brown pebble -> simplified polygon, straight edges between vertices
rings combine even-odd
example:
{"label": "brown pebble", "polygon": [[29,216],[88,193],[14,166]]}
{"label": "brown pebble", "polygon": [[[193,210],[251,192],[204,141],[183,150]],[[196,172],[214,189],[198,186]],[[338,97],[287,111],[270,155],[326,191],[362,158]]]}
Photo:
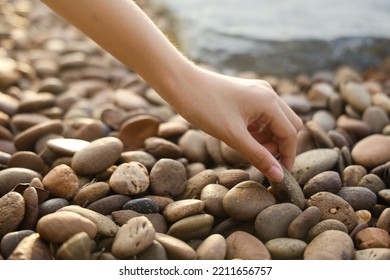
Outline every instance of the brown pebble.
{"label": "brown pebble", "polygon": [[72,203],[83,207],[87,207],[90,204],[100,199],[105,197],[109,192],[110,190],[110,186],[105,182],[91,182],[79,188],[79,189],[73,198]]}
{"label": "brown pebble", "polygon": [[320,220],[320,211],[318,207],[312,206],[307,208],[299,215],[292,221],[288,227],[288,236],[292,238],[298,239],[305,240],[306,237],[310,229],[317,224]]}
{"label": "brown pebble", "polygon": [[312,240],[321,233],[328,230],[339,230],[343,232],[348,233],[348,228],[345,226],[346,225],[338,220],[332,219],[327,219],[322,221],[321,221],[310,229],[307,235],[307,240],[310,241]]}
{"label": "brown pebble", "polygon": [[103,215],[109,215],[113,212],[122,209],[123,205],[132,199],[128,195],[114,194],[102,198],[88,205],[86,208],[94,211]]}
{"label": "brown pebble", "polygon": [[197,259],[202,260],[224,260],[226,255],[226,241],[224,237],[222,235],[218,234],[213,234],[205,238],[196,250],[197,255]]}
{"label": "brown pebble", "polygon": [[116,224],[120,226],[124,225],[127,221],[135,217],[144,216],[151,222],[156,232],[165,233],[167,232],[168,226],[166,221],[162,215],[158,213],[154,213],[144,214],[131,210],[119,210],[111,213],[112,217]]}
{"label": "brown pebble", "polygon": [[370,249],[357,250],[355,251],[354,256],[354,260],[390,260],[390,249],[386,248],[368,248]]}
{"label": "brown pebble", "polygon": [[223,199],[226,194],[229,190],[229,189],[222,185],[218,184],[207,184],[202,190],[200,196],[200,200],[204,202],[204,208],[206,212],[214,216],[215,217],[226,217],[227,215],[223,207]]}
{"label": "brown pebble", "polygon": [[293,259],[298,260],[302,259],[304,251],[308,245],[303,241],[298,239],[282,237],[280,238],[276,238],[268,241],[265,245],[267,249],[270,253],[273,260],[289,260]]}
{"label": "brown pebble", "polygon": [[79,188],[79,181],[77,176],[73,170],[67,165],[63,164],[57,166],[50,170],[50,172],[43,178],[42,182],[45,189],[52,195],[56,197],[64,198],[69,200],[73,198],[77,192]]}
{"label": "brown pebble", "polygon": [[122,163],[131,162],[138,162],[142,164],[146,167],[149,172],[157,161],[157,159],[152,155],[144,151],[140,151],[138,150],[136,151],[127,151],[122,153],[120,158],[120,162]]}
{"label": "brown pebble", "polygon": [[370,210],[373,208],[377,201],[377,197],[374,192],[373,192],[367,188],[355,186],[357,187],[349,186],[351,187],[344,187],[336,194],[348,202],[352,207],[355,211],[362,210]]}
{"label": "brown pebble", "polygon": [[390,232],[390,209],[389,207],[385,209],[384,209],[382,213],[380,215],[377,221],[376,225],[377,227],[385,230],[389,232]]}
{"label": "brown pebble", "polygon": [[6,194],[10,191],[16,186],[23,183],[29,183],[35,178],[42,179],[42,175],[39,173],[30,169],[18,167],[11,167],[13,168],[9,168],[2,170],[0,170],[0,197]]}
{"label": "brown pebble", "polygon": [[270,260],[271,256],[269,252],[263,243],[263,242],[258,239],[254,236],[246,232],[240,231],[235,231],[226,238],[226,259],[231,259],[254,260]]}
{"label": "brown pebble", "polygon": [[38,233],[34,233],[21,240],[21,241],[8,258],[8,260],[53,260],[53,256],[48,243],[44,241]]}
{"label": "brown pebble", "polygon": [[334,171],[325,171],[318,174],[313,177],[308,181],[306,183],[303,188],[303,192],[306,198],[308,198],[313,195],[319,192],[324,191],[333,193],[337,193],[342,187],[342,182],[339,173]]}
{"label": "brown pebble", "polygon": [[229,189],[230,189],[239,183],[249,180],[249,175],[245,170],[239,169],[226,169],[228,170],[223,170],[217,173],[217,180],[218,184],[222,185]]}
{"label": "brown pebble", "polygon": [[16,231],[10,232],[3,236],[2,240],[1,238],[0,249],[1,255],[6,259],[8,258],[20,242],[22,240],[26,237],[34,233],[34,231],[32,230],[18,230],[20,231]]}
{"label": "brown pebble", "polygon": [[145,151],[152,155],[156,158],[160,159],[161,158],[169,158],[176,159],[181,157],[182,155],[182,151],[180,147],[176,144],[163,138],[157,137],[150,137],[146,139],[145,138],[144,145]]}
{"label": "brown pebble", "polygon": [[23,196],[25,203],[25,214],[23,219],[19,226],[20,229],[35,229],[35,226],[38,219],[39,212],[38,195],[36,189],[30,186],[26,188],[27,189],[23,192]]}
{"label": "brown pebble", "polygon": [[25,203],[24,199],[22,195],[16,192],[9,192],[0,198],[0,239],[5,235],[10,232],[16,230],[23,219],[25,214]]}
{"label": "brown pebble", "polygon": [[7,164],[9,168],[12,167],[18,167],[30,169],[42,174],[45,167],[45,164],[43,160],[40,156],[33,152],[29,151],[20,151],[15,153],[10,157],[8,164]]}
{"label": "brown pebble", "polygon": [[376,194],[378,194],[379,191],[385,188],[385,184],[381,178],[378,175],[369,173],[371,174],[364,175],[359,181],[357,185],[357,186],[361,186],[369,189],[375,193]]}
{"label": "brown pebble", "polygon": [[184,190],[183,191],[178,197],[177,195],[177,199],[181,200],[182,199],[188,199],[195,198],[199,199],[202,189],[209,184],[213,184],[216,183],[217,179],[217,175],[215,171],[210,169],[205,169],[207,170],[202,171],[194,176],[186,180],[183,185]]}
{"label": "brown pebble", "polygon": [[147,190],[150,184],[149,173],[145,166],[138,162],[131,162],[127,163],[123,163],[118,166],[110,177],[109,182],[110,188],[115,192],[119,194],[128,195],[133,195],[141,193]]}
{"label": "brown pebble", "polygon": [[167,254],[164,248],[158,241],[154,240],[150,246],[141,252],[137,255],[137,260],[167,260],[168,258]]}
{"label": "brown pebble", "polygon": [[343,186],[357,186],[359,181],[366,175],[367,175],[367,169],[360,165],[348,165],[342,172],[342,178]]}
{"label": "brown pebble", "polygon": [[369,227],[360,231],[356,234],[355,239],[356,245],[359,250],[371,248],[390,248],[390,237],[387,231],[380,228]]}
{"label": "brown pebble", "polygon": [[378,134],[374,134],[364,138],[358,142],[356,144],[352,150],[351,154],[353,159],[356,164],[360,164],[366,168],[373,168],[380,165],[390,161],[390,153],[387,148],[390,144],[390,136],[382,135]]}
{"label": "brown pebble", "polygon": [[205,204],[202,200],[196,199],[185,199],[183,200],[175,201],[167,205],[163,211],[163,214],[165,218],[168,222],[175,222],[186,217],[198,214],[204,210]]}
{"label": "brown pebble", "polygon": [[167,232],[167,234],[185,241],[196,239],[202,239],[206,238],[209,234],[211,230],[212,226],[214,222],[214,217],[208,214],[199,214],[187,217],[180,220],[171,225]]}
{"label": "brown pebble", "polygon": [[90,258],[90,254],[92,249],[92,242],[89,236],[86,232],[79,232],[71,237],[59,247],[55,254],[55,258],[59,260],[87,260]]}
{"label": "brown pebble", "polygon": [[197,256],[195,250],[188,245],[188,244],[183,241],[179,239],[166,234],[160,233],[156,233],[155,237],[158,242],[162,244],[166,251],[169,259],[174,260],[195,260]]}

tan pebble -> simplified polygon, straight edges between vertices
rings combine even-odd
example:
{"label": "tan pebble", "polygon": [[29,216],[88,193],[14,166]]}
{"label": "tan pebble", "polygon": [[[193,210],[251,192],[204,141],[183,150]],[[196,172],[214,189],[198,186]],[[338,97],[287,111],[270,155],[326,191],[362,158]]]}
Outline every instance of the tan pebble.
{"label": "tan pebble", "polygon": [[43,216],[37,223],[37,231],[43,239],[51,243],[57,244],[61,244],[63,243],[75,234],[81,232],[86,232],[91,239],[94,239],[97,233],[97,228],[95,224],[90,220],[76,213],[67,211],[61,211],[57,212]]}
{"label": "tan pebble", "polygon": [[174,201],[173,199],[165,196],[151,195],[146,195],[145,198],[148,198],[152,200],[158,205],[159,209],[163,210],[168,205]]}
{"label": "tan pebble", "polygon": [[362,120],[368,124],[371,129],[372,133],[376,134],[377,133],[381,133],[385,126],[389,124],[389,118],[387,112],[385,112],[385,110],[378,106],[368,106],[363,113],[362,118]]}
{"label": "tan pebble", "polygon": [[329,135],[327,134],[326,130],[315,121],[314,120],[310,120],[306,122],[306,125],[318,148],[333,148],[334,146],[333,142]]}
{"label": "tan pebble", "polygon": [[178,144],[181,148],[183,153],[183,156],[187,158],[191,162],[201,162],[207,164],[210,159],[206,147],[205,137],[205,133],[199,130],[194,129],[190,129],[184,133],[179,139]]}
{"label": "tan pebble", "polygon": [[206,170],[206,166],[202,163],[198,162],[194,162],[186,165],[186,168],[187,178],[190,178],[203,171]]}
{"label": "tan pebble", "polygon": [[162,215],[158,213],[156,213],[142,214],[132,210],[117,210],[119,211],[114,211],[111,213],[112,217],[116,224],[120,226],[124,225],[127,221],[135,217],[143,216],[147,218],[152,224],[156,232],[165,233],[167,232],[168,226],[166,221]]}
{"label": "tan pebble", "polygon": [[111,176],[109,180],[109,184],[111,189],[115,192],[119,194],[129,195],[133,195],[141,193],[145,191],[149,186],[150,182],[149,175],[148,171],[144,165],[138,162],[130,162],[121,164],[117,167]]}
{"label": "tan pebble", "polygon": [[328,230],[339,230],[343,232],[348,233],[348,229],[345,224],[337,220],[333,219],[328,219],[321,221],[310,229],[307,235],[307,240],[310,241],[312,240],[321,233]]}
{"label": "tan pebble", "polygon": [[376,248],[390,248],[390,237],[387,231],[380,228],[375,228],[371,227],[362,230],[356,234],[355,239],[356,245],[358,249],[363,250],[361,249]]}
{"label": "tan pebble", "polygon": [[16,230],[23,219],[25,214],[25,203],[24,199],[22,195],[16,192],[9,192],[0,198],[0,238],[1,238],[8,233]]}
{"label": "tan pebble", "polygon": [[344,114],[338,117],[336,122],[337,128],[338,129],[344,130],[346,132],[354,139],[360,139],[370,135],[372,133],[370,128],[367,123],[360,119],[359,118],[347,116],[348,115]]}
{"label": "tan pebble", "polygon": [[197,255],[197,259],[204,260],[224,260],[226,255],[226,241],[224,237],[222,235],[218,234],[212,234],[202,241],[202,242],[196,250]]}
{"label": "tan pebble", "polygon": [[142,164],[146,167],[148,171],[150,171],[154,165],[157,161],[157,160],[154,156],[149,153],[142,151],[136,150],[138,151],[127,151],[122,153],[120,158],[120,162],[122,163],[131,162],[138,162]]}
{"label": "tan pebble", "polygon": [[12,190],[13,188],[19,184],[25,183],[29,183],[35,178],[42,179],[42,175],[39,173],[30,169],[18,167],[11,167],[13,168],[8,168],[1,170],[0,171],[0,197],[6,194]]}
{"label": "tan pebble", "polygon": [[381,178],[378,175],[369,173],[371,174],[364,175],[359,181],[357,185],[360,186],[367,188],[374,192],[376,194],[383,189],[385,189],[385,184]]}
{"label": "tan pebble", "polygon": [[383,210],[378,219],[376,225],[377,227],[385,230],[390,232],[390,209],[388,206],[387,208]]}
{"label": "tan pebble", "polygon": [[20,230],[16,231],[10,232],[3,236],[2,240],[1,238],[0,249],[1,255],[6,259],[7,259],[17,246],[20,242],[22,240],[26,237],[34,233],[36,233],[32,230]]}
{"label": "tan pebble", "polygon": [[303,210],[303,212],[299,215],[292,221],[288,227],[288,236],[292,238],[300,239],[305,240],[306,237],[310,229],[317,224],[320,220],[320,211],[318,207],[312,206]]}
{"label": "tan pebble", "polygon": [[341,85],[341,95],[347,102],[347,103],[359,112],[362,113],[365,109],[371,105],[371,98],[370,94],[366,88],[365,89],[361,83],[359,83],[350,81],[350,82]]}
{"label": "tan pebble", "polygon": [[204,187],[201,192],[200,196],[200,200],[204,202],[204,208],[206,212],[214,216],[215,217],[226,217],[227,215],[223,207],[223,199],[226,194],[229,190],[229,189],[222,185],[218,184],[209,184]]}
{"label": "tan pebble", "polygon": [[360,210],[370,210],[374,207],[377,202],[377,197],[375,193],[368,189],[363,187],[355,186],[351,186],[349,187],[344,187],[336,194],[339,196],[349,203],[355,211]]}
{"label": "tan pebble", "polygon": [[220,142],[221,141],[216,138],[207,134],[205,137],[206,149],[213,162],[218,166],[226,165],[226,163],[222,155]]}
{"label": "tan pebble", "polygon": [[163,138],[157,137],[150,137],[146,139],[145,138],[144,145],[145,151],[157,158],[169,158],[176,159],[182,156],[182,149],[176,144]]}
{"label": "tan pebble", "polygon": [[365,167],[359,165],[353,164],[355,165],[350,165],[348,166],[343,170],[341,175],[342,177],[343,186],[357,186],[359,181],[366,175],[367,175],[367,171]]}
{"label": "tan pebble", "polygon": [[195,250],[188,245],[188,244],[181,240],[177,238],[161,233],[156,233],[155,239],[160,243],[162,244],[166,251],[169,259],[174,260],[195,260],[197,256]]}
{"label": "tan pebble", "polygon": [[226,238],[226,244],[227,250],[226,255],[226,259],[231,259],[254,260],[270,260],[271,256],[269,252],[263,243],[258,239],[254,236],[246,232],[240,231],[235,231]]}
{"label": "tan pebble", "polygon": [[80,139],[60,138],[57,138],[53,139],[49,139],[47,142],[47,147],[55,153],[60,155],[63,156],[72,156],[78,151],[87,146],[90,142],[85,140]]}
{"label": "tan pebble", "polygon": [[33,152],[27,151],[21,151],[14,153],[10,158],[7,164],[9,168],[12,167],[20,167],[30,169],[42,174],[44,170],[45,166],[45,162],[43,160],[40,156]]}
{"label": "tan pebble", "polygon": [[371,213],[367,210],[359,210],[355,212],[357,213],[356,214],[358,218],[358,222],[361,223],[369,223],[369,222],[371,219]]}
{"label": "tan pebble", "polygon": [[210,169],[207,169],[203,171],[190,178],[187,179],[184,183],[182,187],[184,189],[180,195],[176,197],[178,200],[185,199],[191,199],[195,198],[199,200],[202,189],[209,184],[211,184],[216,183],[217,179],[217,175],[215,171]]}
{"label": "tan pebble", "polygon": [[168,258],[167,254],[164,248],[158,241],[154,240],[150,246],[141,252],[137,255],[137,260],[167,260]]}
{"label": "tan pebble", "polygon": [[130,219],[127,223],[120,227],[115,237],[114,241],[112,245],[112,254],[119,259],[123,259],[128,258],[137,254],[141,252],[151,245],[155,237],[155,231],[150,221],[144,216],[141,216]]}
{"label": "tan pebble", "polygon": [[180,220],[171,225],[167,232],[171,236],[187,241],[195,239],[202,239],[206,238],[209,234],[213,225],[214,221],[214,217],[208,214],[198,214],[191,216],[187,217]]}
{"label": "tan pebble", "polygon": [[282,237],[280,238],[276,238],[268,241],[265,245],[268,251],[270,252],[272,259],[287,260],[292,259],[299,260],[303,258],[303,254],[305,249],[306,249],[307,245],[304,241],[298,239]]}
{"label": "tan pebble", "polygon": [[63,164],[57,166],[51,170],[48,174],[46,174],[42,181],[44,187],[52,196],[68,199],[72,199],[78,190],[79,188],[79,183],[78,178],[74,171],[67,165]]}
{"label": "tan pebble", "polygon": [[354,260],[390,260],[390,249],[386,248],[368,248],[370,249],[357,250],[355,251],[354,256]]}
{"label": "tan pebble", "polygon": [[38,233],[34,233],[21,240],[21,241],[9,257],[8,260],[53,260],[53,256],[48,243],[43,240]]}
{"label": "tan pebble", "polygon": [[89,236],[86,232],[79,232],[71,237],[64,243],[59,247],[55,254],[55,258],[61,260],[89,260],[92,247],[92,242]]}
{"label": "tan pebble", "polygon": [[306,198],[308,198],[316,193],[323,191],[325,191],[333,193],[337,193],[342,187],[342,182],[339,173],[334,171],[325,171],[316,175],[306,182],[306,183],[303,188],[303,192]]}
{"label": "tan pebble", "polygon": [[23,197],[25,202],[25,214],[23,219],[19,226],[20,229],[34,229],[37,221],[38,220],[39,210],[39,205],[38,194],[35,188],[29,185],[23,193]]}
{"label": "tan pebble", "polygon": [[198,214],[203,210],[205,206],[204,202],[198,199],[185,199],[183,200],[175,201],[167,205],[163,211],[164,216],[168,222],[175,222],[183,218],[193,215]]}
{"label": "tan pebble", "polygon": [[239,183],[249,180],[249,175],[245,170],[239,169],[226,169],[228,170],[223,170],[217,173],[217,178],[218,184],[222,185],[229,189],[230,189]]}
{"label": "tan pebble", "polygon": [[72,203],[81,206],[85,207],[94,202],[100,199],[105,197],[108,194],[110,190],[110,186],[105,182],[92,182],[88,184],[81,187],[77,192],[73,198]]}
{"label": "tan pebble", "polygon": [[187,125],[183,123],[177,122],[163,122],[165,123],[161,123],[158,129],[157,137],[158,136],[167,139],[171,138],[172,137],[177,137],[182,135],[189,129]]}
{"label": "tan pebble", "polygon": [[237,151],[229,146],[225,143],[224,142],[220,142],[220,147],[222,156],[225,162],[229,165],[233,167],[236,166],[240,166],[245,165],[249,163],[247,159],[241,154]]}
{"label": "tan pebble", "polygon": [[352,260],[354,253],[354,244],[352,240],[348,234],[344,232],[336,230],[328,230],[323,232],[317,236],[309,243],[304,252],[303,260]]}

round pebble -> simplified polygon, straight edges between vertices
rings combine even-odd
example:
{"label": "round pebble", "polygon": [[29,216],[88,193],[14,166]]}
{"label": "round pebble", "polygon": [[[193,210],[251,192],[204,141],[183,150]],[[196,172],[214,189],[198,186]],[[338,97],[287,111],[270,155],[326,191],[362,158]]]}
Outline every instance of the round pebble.
{"label": "round pebble", "polygon": [[328,230],[338,230],[343,232],[348,233],[348,229],[345,224],[339,221],[340,220],[331,219],[327,219],[322,221],[321,221],[310,229],[307,235],[307,240],[311,241],[312,240],[321,233]]}
{"label": "round pebble", "polygon": [[123,163],[118,166],[110,177],[109,182],[110,188],[115,192],[119,194],[128,195],[133,195],[141,193],[147,190],[150,184],[149,172],[144,165],[138,162],[131,162],[127,163]]}
{"label": "round pebble", "polygon": [[390,260],[390,249],[386,248],[368,248],[370,249],[357,250],[355,251],[354,256],[354,260]]}
{"label": "round pebble", "polygon": [[42,179],[42,175],[39,173],[30,169],[19,167],[13,167],[2,170],[0,170],[0,197],[6,194],[19,184],[25,183],[29,183],[35,178],[37,178]]}
{"label": "round pebble", "polygon": [[194,198],[199,199],[200,197],[201,192],[206,185],[216,183],[217,179],[217,175],[215,171],[210,169],[206,169],[206,170],[200,172],[194,176],[186,180],[183,185],[184,190],[183,191],[178,197],[177,195],[177,199],[181,200],[182,199],[189,199]]}
{"label": "round pebble", "polygon": [[282,237],[280,238],[276,238],[269,241],[265,243],[266,249],[270,252],[272,259],[278,260],[299,260],[303,258],[303,254],[307,246],[307,245],[304,241],[297,239]]}
{"label": "round pebble", "polygon": [[206,238],[209,234],[211,230],[212,226],[214,222],[214,217],[208,214],[199,214],[191,216],[179,220],[170,226],[168,230],[167,234],[185,241],[188,241],[194,239],[202,239]]}
{"label": "round pebble", "polygon": [[158,213],[159,211],[159,206],[152,199],[146,198],[137,198],[131,200],[127,202],[123,205],[122,209],[127,210],[131,210],[136,211],[136,212],[145,214],[152,213]]}
{"label": "round pebble", "polygon": [[55,167],[43,178],[42,182],[44,187],[51,195],[55,197],[64,198],[70,201],[74,197],[77,192],[79,188],[79,181],[77,176],[71,167],[64,164],[62,164]]}
{"label": "round pebble", "polygon": [[314,206],[310,206],[303,210],[301,214],[300,214],[292,221],[288,227],[288,236],[292,238],[298,239],[305,240],[306,237],[310,229],[317,224],[320,220],[320,209]]}
{"label": "round pebble", "polygon": [[39,205],[39,215],[37,216],[41,217],[51,213],[53,213],[62,208],[63,207],[67,206],[70,204],[69,201],[63,198],[53,198],[46,200]]}
{"label": "round pebble", "polygon": [[181,240],[172,236],[162,233],[156,233],[155,237],[158,242],[162,244],[166,251],[169,258],[169,259],[176,260],[192,260],[196,259],[197,256],[195,250],[188,245],[188,244]]}
{"label": "round pebble", "polygon": [[227,215],[223,207],[223,199],[226,194],[229,190],[229,189],[222,185],[218,184],[209,184],[204,187],[201,192],[200,196],[200,200],[204,202],[204,208],[206,212],[214,216],[215,217],[226,217]]}
{"label": "round pebble", "polygon": [[348,202],[352,207],[355,211],[360,210],[371,210],[377,202],[377,197],[374,192],[366,188],[362,187],[357,187],[359,186],[354,187],[350,186],[352,187],[344,187],[336,194]]}
{"label": "round pebble", "polygon": [[380,215],[377,221],[376,225],[377,227],[385,230],[389,232],[390,232],[390,209],[389,207],[385,209],[384,209]]}
{"label": "round pebble", "polygon": [[359,141],[353,148],[351,152],[352,157],[354,162],[363,166],[370,169],[390,161],[390,153],[387,148],[390,144],[390,136],[382,135],[378,134],[374,134],[366,137]]}
{"label": "round pebble", "polygon": [[18,167],[30,169],[35,171],[41,174],[43,173],[45,167],[45,163],[41,157],[35,153],[34,152],[26,151],[20,151],[15,153],[9,158],[7,166],[10,167]]}
{"label": "round pebble", "polygon": [[138,151],[127,151],[122,153],[120,158],[120,162],[122,163],[131,162],[138,162],[142,164],[146,167],[149,172],[157,161],[155,157],[152,155],[144,151],[136,150]]}
{"label": "round pebble", "polygon": [[258,239],[254,236],[246,232],[242,231],[235,231],[226,238],[226,259],[231,259],[254,260],[270,260],[271,258],[270,252],[267,249],[263,242]]}
{"label": "round pebble", "polygon": [[366,175],[367,175],[367,171],[363,166],[359,165],[349,165],[343,169],[341,176],[342,176],[343,186],[357,186],[359,181],[362,180],[360,179]]}
{"label": "round pebble", "polygon": [[185,200],[181,200],[175,201],[169,204],[164,208],[163,213],[164,216],[167,221],[172,223],[189,216],[195,215],[200,213],[204,209],[205,205],[205,204],[202,200],[196,199],[183,199]]}
{"label": "round pebble", "polygon": [[23,219],[25,214],[25,203],[24,199],[22,195],[16,192],[9,192],[0,198],[0,239],[5,235],[10,232],[16,230]]}
{"label": "round pebble", "polygon": [[49,149],[55,153],[62,156],[73,156],[75,153],[89,145],[90,142],[81,139],[59,138],[55,139],[52,139],[48,140],[46,144]]}
{"label": "round pebble", "polygon": [[209,155],[207,151],[205,139],[205,133],[201,131],[193,129],[189,129],[179,138],[178,145],[182,148],[183,156],[187,158],[191,162],[198,162],[207,163],[209,160]]}
{"label": "round pebble", "polygon": [[303,188],[303,192],[306,199],[313,195],[319,192],[325,191],[327,192],[336,193],[340,191],[342,187],[342,182],[339,173],[334,171],[325,171],[316,175],[306,182]]}
{"label": "round pebble", "polygon": [[372,248],[390,248],[390,237],[388,231],[380,228],[369,227],[371,228],[367,228],[360,231],[356,234],[355,239],[356,247],[360,250]]}
{"label": "round pebble", "polygon": [[104,182],[91,182],[79,188],[72,200],[72,204],[74,204],[85,207],[94,202],[105,197],[110,191],[110,187],[108,183]]}
{"label": "round pebble", "polygon": [[196,248],[197,259],[202,260],[223,260],[225,259],[227,247],[225,238],[222,235],[218,234],[213,234],[204,239],[197,249]]}
{"label": "round pebble", "polygon": [[55,255],[55,258],[61,260],[88,260],[90,257],[90,253],[92,249],[92,242],[89,236],[86,232],[77,233],[70,238],[59,247]]}
{"label": "round pebble", "polygon": [[160,159],[161,158],[169,158],[176,159],[181,157],[182,155],[182,151],[180,147],[172,142],[162,138],[158,137],[148,137],[144,142],[145,151],[152,155],[156,158]]}

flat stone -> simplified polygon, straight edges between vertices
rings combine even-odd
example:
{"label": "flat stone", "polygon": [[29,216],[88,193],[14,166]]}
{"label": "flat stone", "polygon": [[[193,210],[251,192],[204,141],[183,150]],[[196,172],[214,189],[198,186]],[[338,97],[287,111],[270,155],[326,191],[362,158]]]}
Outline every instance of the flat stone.
{"label": "flat stone", "polygon": [[315,207],[314,205],[303,210],[301,214],[300,214],[292,221],[288,227],[288,237],[294,238],[297,239],[305,240],[306,237],[310,229],[317,224],[320,220],[320,212],[319,208]]}
{"label": "flat stone", "polygon": [[110,191],[110,187],[108,183],[104,182],[91,182],[79,188],[72,200],[72,204],[75,204],[83,207],[87,207],[90,204],[96,201],[105,197]]}
{"label": "flat stone", "polygon": [[336,194],[338,195],[349,203],[355,211],[362,210],[370,210],[374,207],[377,202],[377,197],[374,192],[366,188],[362,187],[355,187],[349,186],[351,187],[344,187]]}
{"label": "flat stone", "polygon": [[203,241],[199,246],[196,251],[197,255],[197,259],[202,260],[223,260],[225,259],[227,247],[225,238],[222,235],[218,234],[213,234],[204,239]]}
{"label": "flat stone", "polygon": [[39,203],[38,194],[35,188],[31,186],[30,186],[25,189],[23,193],[23,197],[25,202],[25,214],[23,219],[19,226],[20,229],[34,229],[37,221],[38,220],[39,210]]}
{"label": "flat stone", "polygon": [[383,210],[378,219],[376,224],[378,228],[385,229],[383,230],[390,231],[390,207],[388,207]]}
{"label": "flat stone", "polygon": [[142,214],[157,213],[159,212],[159,207],[156,202],[155,203],[152,199],[146,198],[138,198],[130,200],[123,205],[122,209],[127,210],[132,210]]}
{"label": "flat stone", "polygon": [[86,208],[94,211],[103,215],[109,215],[113,212],[122,209],[123,206],[131,199],[129,196],[120,194],[112,194],[114,195],[109,195],[93,202],[86,207]]}
{"label": "flat stone", "polygon": [[206,169],[206,170],[200,172],[194,176],[185,180],[184,184],[182,186],[184,189],[181,194],[177,197],[177,199],[181,199],[200,198],[201,190],[202,192],[203,188],[209,184],[212,184],[217,182],[217,175],[215,171],[210,169]]}
{"label": "flat stone", "polygon": [[381,133],[385,126],[389,124],[389,118],[386,111],[380,107],[378,106],[368,106],[363,113],[362,118],[362,120],[368,124],[371,129],[372,133],[376,134]]}
{"label": "flat stone", "polygon": [[212,226],[214,222],[214,217],[208,214],[199,214],[187,217],[180,220],[171,225],[167,232],[167,234],[185,241],[196,239],[202,239],[206,238],[209,234],[211,230]]}
{"label": "flat stone", "polygon": [[138,260],[167,260],[168,258],[167,254],[164,248],[158,241],[154,240],[150,246],[138,254],[137,257]]}
{"label": "flat stone", "polygon": [[127,221],[135,217],[143,216],[147,218],[152,224],[156,232],[165,233],[167,232],[168,226],[166,221],[162,215],[158,213],[154,213],[144,214],[131,210],[119,210],[111,213],[111,215],[116,224],[120,226],[124,225]]}
{"label": "flat stone", "polygon": [[33,233],[22,240],[17,246],[8,258],[10,260],[53,260],[53,256],[48,243],[42,239],[38,233]]}
{"label": "flat stone", "polygon": [[10,232],[4,235],[2,239],[1,238],[0,249],[1,253],[6,260],[11,254],[20,242],[22,240],[26,237],[34,233],[34,231],[32,230],[18,230],[20,231],[16,231]]}
{"label": "flat stone", "polygon": [[371,98],[370,94],[366,88],[360,83],[354,82],[349,82],[344,85],[341,86],[341,95],[346,101],[349,105],[360,113],[363,113],[367,107],[368,108],[371,104]]}
{"label": "flat stone", "polygon": [[249,174],[245,170],[232,168],[232,169],[223,170],[217,173],[217,180],[218,184],[222,185],[229,189],[230,189],[239,183],[249,180]]}
{"label": "flat stone", "polygon": [[205,203],[201,200],[197,199],[183,199],[185,200],[181,200],[175,201],[169,204],[164,208],[163,213],[164,216],[167,221],[172,223],[189,216],[195,215],[200,213],[204,208],[205,207]]}
{"label": "flat stone", "polygon": [[357,164],[359,164],[367,168],[373,168],[380,165],[390,161],[390,152],[387,148],[390,144],[390,136],[375,134],[366,137],[359,141],[353,148],[351,153],[353,161]]}
{"label": "flat stone", "polygon": [[265,245],[268,251],[270,252],[272,259],[278,260],[289,260],[293,259],[298,260],[303,258],[303,254],[307,246],[307,245],[304,241],[297,239],[282,237],[284,238],[276,238],[268,241]]}
{"label": "flat stone", "polygon": [[121,163],[132,162],[132,161],[139,162],[144,165],[147,169],[149,171],[151,170],[154,165],[157,161],[157,159],[152,155],[144,151],[126,151],[121,154],[120,161]]}
{"label": "flat stone", "polygon": [[47,141],[47,147],[55,153],[64,156],[72,156],[77,152],[83,148],[85,148],[90,142],[81,139],[59,138],[55,139],[51,139]]}
{"label": "flat stone", "polygon": [[160,233],[156,233],[155,239],[160,243],[162,244],[166,251],[169,258],[169,259],[176,260],[193,260],[197,258],[195,250],[188,245],[188,244],[183,241],[179,239],[166,234]]}
{"label": "flat stone", "polygon": [[148,137],[144,142],[145,151],[157,158],[159,159],[162,158],[169,158],[176,159],[181,157],[182,155],[182,150],[180,146],[172,142],[162,138],[158,137]]}
{"label": "flat stone", "polygon": [[370,249],[357,250],[355,251],[354,256],[354,260],[390,260],[390,249],[386,248],[368,248]]}
{"label": "flat stone", "polygon": [[56,252],[55,259],[62,260],[86,260],[90,259],[90,254],[92,247],[92,241],[89,236],[86,232],[79,232],[74,235],[61,245]]}
{"label": "flat stone", "polygon": [[33,152],[29,151],[20,151],[15,153],[9,158],[8,163],[8,167],[18,167],[30,169],[35,171],[41,174],[44,173],[45,165],[45,163],[41,157],[37,154]]}
{"label": "flat stone", "polygon": [[323,232],[329,230],[339,230],[343,232],[348,233],[348,229],[345,224],[339,221],[340,220],[331,219],[328,219],[321,221],[310,229],[307,235],[307,240],[310,241]]}

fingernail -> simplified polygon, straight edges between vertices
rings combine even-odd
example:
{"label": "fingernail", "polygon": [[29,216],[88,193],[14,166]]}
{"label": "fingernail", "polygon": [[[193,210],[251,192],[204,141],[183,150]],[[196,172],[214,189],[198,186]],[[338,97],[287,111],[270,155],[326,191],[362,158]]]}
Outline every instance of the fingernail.
{"label": "fingernail", "polygon": [[268,175],[272,181],[279,182],[283,180],[284,174],[282,170],[277,166],[274,165],[269,169],[268,174]]}

